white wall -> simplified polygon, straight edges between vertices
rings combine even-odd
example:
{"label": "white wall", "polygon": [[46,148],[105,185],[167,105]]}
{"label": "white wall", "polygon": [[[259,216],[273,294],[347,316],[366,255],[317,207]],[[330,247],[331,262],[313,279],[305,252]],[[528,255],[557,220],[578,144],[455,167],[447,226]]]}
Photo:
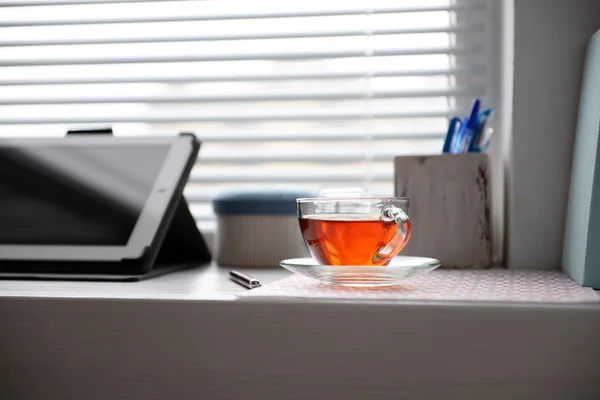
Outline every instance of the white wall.
{"label": "white wall", "polygon": [[510,146],[508,180],[508,212],[507,265],[512,268],[536,268],[555,269],[560,267],[571,161],[583,64],[587,42],[593,33],[600,29],[600,0],[514,0],[514,69],[512,142]]}

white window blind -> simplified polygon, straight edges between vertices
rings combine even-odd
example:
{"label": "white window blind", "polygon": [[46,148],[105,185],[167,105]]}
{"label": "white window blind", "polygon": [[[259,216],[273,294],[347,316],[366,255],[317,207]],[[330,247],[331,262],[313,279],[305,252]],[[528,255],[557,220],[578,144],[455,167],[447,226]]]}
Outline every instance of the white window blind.
{"label": "white window blind", "polygon": [[489,21],[492,17],[487,0],[354,1],[250,2],[234,1],[67,1],[0,1],[0,136],[61,136],[72,126],[112,125],[116,135],[143,135],[182,131],[193,131],[203,143],[199,159],[185,192],[200,225],[209,229],[214,223],[210,199],[217,192],[226,188],[289,186],[314,189],[341,186],[362,186],[374,195],[393,195],[393,156],[403,154],[440,153],[449,115],[466,112],[475,95],[486,100],[492,88],[489,67],[491,54]]}

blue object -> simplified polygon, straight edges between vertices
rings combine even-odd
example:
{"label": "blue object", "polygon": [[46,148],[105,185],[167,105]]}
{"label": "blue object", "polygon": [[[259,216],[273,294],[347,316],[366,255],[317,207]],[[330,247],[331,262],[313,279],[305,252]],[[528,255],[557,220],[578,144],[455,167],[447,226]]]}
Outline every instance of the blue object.
{"label": "blue object", "polygon": [[467,151],[468,148],[467,126],[468,119],[463,119],[451,146],[450,153],[453,154],[461,154]]}
{"label": "blue object", "polygon": [[479,129],[479,124],[481,101],[480,99],[476,98],[473,103],[470,114],[469,118],[465,121],[463,129],[462,135],[460,135],[460,140],[456,148],[455,154],[461,154],[470,151],[472,144],[475,140]]}
{"label": "blue object", "polygon": [[489,136],[484,142],[485,127],[493,112],[493,108],[487,108],[481,111],[481,99],[475,98],[469,116],[462,120],[456,116],[451,118],[443,146],[442,153],[461,154],[469,152],[483,152],[489,143]]}
{"label": "blue object", "polygon": [[479,120],[480,116],[479,113],[481,105],[481,103],[480,99],[476,98],[473,103],[470,115],[466,125],[467,125],[467,128],[474,132],[476,131],[479,125]]}
{"label": "blue object", "polygon": [[474,137],[470,144],[468,151],[471,152],[482,152],[486,149],[489,142],[489,138],[487,137],[485,129],[487,128],[488,121],[491,117],[493,110],[490,108],[488,108],[479,113],[479,125]]}
{"label": "blue object", "polygon": [[262,189],[260,190],[239,190],[223,192],[213,198],[213,204],[214,212],[218,215],[296,215],[297,211],[296,202],[297,198],[317,197],[314,192],[305,190],[275,189]]}
{"label": "blue object", "polygon": [[480,112],[479,117],[479,121],[481,121],[483,117],[491,117],[493,113],[493,109],[491,108],[487,108]]}
{"label": "blue object", "polygon": [[484,138],[485,134],[484,130],[485,130],[487,124],[488,116],[482,116],[479,123],[479,126],[472,141],[471,142],[468,151],[471,152],[482,152],[482,145]]}
{"label": "blue object", "polygon": [[454,117],[450,119],[448,130],[446,134],[445,141],[444,143],[442,152],[445,153],[449,153],[451,148],[451,147],[457,127],[457,124],[461,124],[461,120],[457,117]]}
{"label": "blue object", "polygon": [[562,269],[574,280],[582,285],[600,289],[600,106],[600,30],[592,36],[588,46],[579,103],[579,109],[573,154],[563,250]]}
{"label": "blue object", "polygon": [[[493,113],[493,109],[489,108],[480,113],[480,125],[478,133],[476,139],[476,145],[480,153],[481,152],[485,152],[490,142],[493,131],[487,126],[492,117]],[[485,129],[488,128],[488,130]]]}

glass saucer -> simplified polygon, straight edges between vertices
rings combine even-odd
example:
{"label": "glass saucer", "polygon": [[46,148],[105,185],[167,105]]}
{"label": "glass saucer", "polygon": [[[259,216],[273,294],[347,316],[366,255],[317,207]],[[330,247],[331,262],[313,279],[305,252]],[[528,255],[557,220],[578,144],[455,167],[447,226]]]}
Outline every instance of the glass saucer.
{"label": "glass saucer", "polygon": [[388,266],[341,266],[321,265],[311,258],[297,258],[280,261],[281,266],[293,272],[319,281],[327,285],[336,286],[369,287],[375,287],[396,285],[408,279],[435,269],[440,266],[440,262],[436,259],[420,257],[404,256],[395,256]]}

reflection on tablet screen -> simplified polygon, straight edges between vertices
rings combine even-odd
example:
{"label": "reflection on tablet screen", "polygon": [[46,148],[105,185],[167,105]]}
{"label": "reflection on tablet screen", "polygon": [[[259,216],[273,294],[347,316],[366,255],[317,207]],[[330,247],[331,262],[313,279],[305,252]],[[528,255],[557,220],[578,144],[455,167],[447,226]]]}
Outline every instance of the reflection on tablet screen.
{"label": "reflection on tablet screen", "polygon": [[25,148],[9,147],[0,147],[0,244],[61,245],[126,245],[144,205],[169,151],[169,145],[155,144],[128,146],[119,146],[114,144],[87,146],[37,146]]}

